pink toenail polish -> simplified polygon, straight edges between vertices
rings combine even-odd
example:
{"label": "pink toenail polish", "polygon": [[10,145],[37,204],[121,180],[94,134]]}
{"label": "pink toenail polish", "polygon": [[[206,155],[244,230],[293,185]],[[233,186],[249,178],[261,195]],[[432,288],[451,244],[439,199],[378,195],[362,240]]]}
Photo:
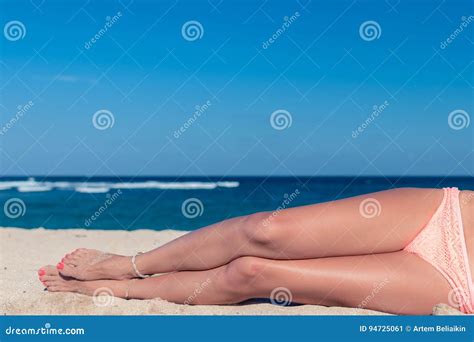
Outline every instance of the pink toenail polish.
{"label": "pink toenail polish", "polygon": [[45,270],[44,269],[40,269],[38,272],[38,275],[41,276],[45,274]]}
{"label": "pink toenail polish", "polygon": [[57,264],[57,269],[63,270],[62,269],[64,268],[64,264],[65,263],[61,262]]}

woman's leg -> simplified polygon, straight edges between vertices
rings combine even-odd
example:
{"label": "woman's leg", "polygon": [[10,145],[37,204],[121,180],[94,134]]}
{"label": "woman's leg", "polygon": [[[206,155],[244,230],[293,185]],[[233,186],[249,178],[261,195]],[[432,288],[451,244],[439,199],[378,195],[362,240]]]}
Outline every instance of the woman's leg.
{"label": "woman's leg", "polygon": [[[143,254],[137,258],[137,266],[141,273],[148,274],[187,270],[203,270],[215,268],[243,256],[254,256],[272,259],[303,259],[333,256],[355,255],[390,252],[401,250],[414,238],[427,222],[441,202],[444,191],[437,189],[407,189],[390,190],[324,203],[288,209],[277,212],[260,213],[228,220],[194,231],[153,250]],[[118,279],[134,277],[129,257],[117,256],[101,258],[98,251],[81,249],[67,256],[59,266],[61,274],[85,280],[102,279]]]}
{"label": "woman's leg", "polygon": [[337,257],[302,260],[273,260],[251,257],[238,258],[227,265],[205,271],[184,271],[151,278],[130,280],[68,281],[63,279],[54,268],[49,268],[43,280],[50,291],[73,291],[93,295],[97,291],[112,293],[119,297],[126,297],[127,290],[130,298],[146,299],[159,297],[172,302],[190,304],[227,304],[236,303],[252,298],[270,298],[274,302],[287,303],[291,300],[296,303],[345,306],[365,308],[399,314],[430,314],[433,306],[439,303],[447,303],[450,290],[448,283],[433,267],[415,255],[401,251],[391,253],[343,257]]}

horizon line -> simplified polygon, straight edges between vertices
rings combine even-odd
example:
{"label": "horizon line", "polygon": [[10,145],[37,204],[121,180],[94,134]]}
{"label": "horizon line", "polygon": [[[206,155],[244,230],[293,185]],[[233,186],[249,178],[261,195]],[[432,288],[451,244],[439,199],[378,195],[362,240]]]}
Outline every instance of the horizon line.
{"label": "horizon line", "polygon": [[65,177],[104,178],[178,178],[176,179],[183,178],[237,178],[474,178],[474,175],[399,175],[395,174],[385,175],[303,175],[271,175],[271,176],[263,174],[247,175],[221,175],[217,174],[207,175],[129,175],[125,174],[117,175],[70,175],[64,174],[66,175],[6,175],[0,176],[0,179],[5,178],[44,178]]}

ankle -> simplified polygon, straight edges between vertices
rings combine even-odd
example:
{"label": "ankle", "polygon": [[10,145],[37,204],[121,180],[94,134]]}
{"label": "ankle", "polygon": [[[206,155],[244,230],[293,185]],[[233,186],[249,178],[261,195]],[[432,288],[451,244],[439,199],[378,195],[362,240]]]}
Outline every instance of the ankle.
{"label": "ankle", "polygon": [[106,262],[97,264],[96,269],[94,269],[94,272],[98,277],[107,276],[107,279],[113,279],[117,280],[134,278],[135,277],[131,263],[131,257],[118,255],[115,255],[110,259]]}
{"label": "ankle", "polygon": [[119,256],[119,260],[117,260],[117,264],[119,271],[119,279],[128,279],[135,278],[136,276],[134,272],[131,260],[133,258],[130,256]]}
{"label": "ankle", "polygon": [[144,257],[143,253],[139,253],[133,256],[132,256],[130,260],[132,272],[133,276],[136,277],[144,278],[149,277],[151,272],[150,273],[147,267],[146,268],[146,264],[144,261]]}

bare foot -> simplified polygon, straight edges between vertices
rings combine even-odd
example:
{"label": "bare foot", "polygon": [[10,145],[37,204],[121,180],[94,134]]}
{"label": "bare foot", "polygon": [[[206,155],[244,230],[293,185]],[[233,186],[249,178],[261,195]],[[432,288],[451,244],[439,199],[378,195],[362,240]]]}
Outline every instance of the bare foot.
{"label": "bare foot", "polygon": [[38,272],[39,279],[47,289],[48,291],[53,292],[78,292],[79,286],[80,281],[71,278],[67,278],[60,275],[58,271],[54,266],[50,265],[46,265],[39,269]]}
{"label": "bare foot", "polygon": [[[49,292],[73,292],[87,295],[95,297],[99,297],[104,295],[125,298],[128,296],[128,290],[129,284],[126,283],[134,280],[121,281],[117,280],[107,280],[87,281],[83,281],[61,275],[55,266],[47,265],[38,270],[39,279]],[[97,306],[104,301],[100,299],[97,299]]]}
{"label": "bare foot", "polygon": [[88,280],[109,279],[118,280],[135,278],[133,271],[130,257],[107,253],[91,249],[80,248],[65,256],[60,263],[58,263],[56,267],[61,275],[74,278],[80,280]]}

